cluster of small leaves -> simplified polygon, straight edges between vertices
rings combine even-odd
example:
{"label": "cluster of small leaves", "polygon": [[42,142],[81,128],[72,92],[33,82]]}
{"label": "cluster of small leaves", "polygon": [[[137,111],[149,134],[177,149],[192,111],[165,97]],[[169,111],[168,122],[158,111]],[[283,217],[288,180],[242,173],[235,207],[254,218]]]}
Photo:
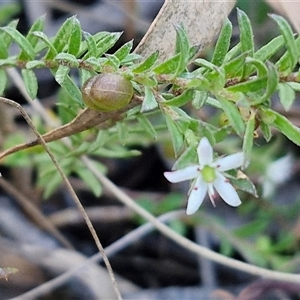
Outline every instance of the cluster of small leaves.
{"label": "cluster of small leaves", "polygon": [[[7,84],[5,68],[13,66],[21,68],[25,86],[33,100],[38,92],[38,82],[34,72],[35,68],[48,68],[66,93],[60,106],[59,117],[67,122],[74,118],[79,107],[83,107],[82,96],[76,80],[70,76],[70,71],[76,70],[81,86],[89,77],[102,72],[119,72],[132,81],[136,93],[144,98],[142,105],[127,112],[122,122],[111,122],[106,130],[101,130],[93,143],[86,142],[88,133],[75,135],[72,140],[75,151],[57,149],[58,154],[64,152],[65,169],[68,174],[72,172],[80,173],[81,166],[74,168],[76,159],[80,154],[110,155],[122,157],[137,153],[125,149],[119,146],[129,142],[138,133],[146,132],[152,140],[157,139],[164,125],[169,132],[175,155],[177,159],[175,168],[185,166],[196,158],[195,152],[196,146],[202,136],[207,136],[213,145],[225,139],[229,134],[234,133],[243,140],[243,150],[246,155],[245,166],[248,164],[256,131],[259,127],[267,142],[272,138],[271,127],[274,127],[295,143],[300,146],[300,130],[285,117],[271,108],[271,98],[277,91],[283,106],[287,111],[293,104],[296,93],[300,88],[300,75],[297,69],[300,55],[300,38],[294,35],[290,26],[284,18],[276,15],[270,17],[278,24],[281,34],[260,49],[255,50],[251,25],[245,13],[238,9],[238,21],[240,32],[240,42],[230,50],[232,24],[227,19],[220,33],[211,62],[201,58],[194,59],[199,47],[190,45],[185,29],[180,25],[175,28],[177,36],[175,54],[165,61],[161,62],[157,51],[145,59],[132,52],[132,41],[125,44],[113,54],[107,54],[120,37],[119,33],[102,32],[92,35],[82,30],[79,21],[74,17],[67,19],[52,39],[43,34],[44,18],[40,18],[32,26],[27,36],[23,36],[16,28],[17,22],[11,22],[8,26],[0,28],[0,94],[2,94]],[[198,115],[193,117],[194,112],[206,106],[213,106],[226,121],[221,124],[215,124],[211,119],[201,120]],[[9,56],[9,48],[13,42],[19,45],[20,53],[15,56]],[[253,187],[240,179],[240,188],[255,193]],[[55,169],[47,168],[43,162],[40,169],[52,175]],[[285,53],[276,61],[270,61],[284,49]],[[192,62],[196,67],[193,71],[189,71],[188,67]],[[47,191],[51,193],[58,182]],[[155,118],[147,117],[156,113]],[[85,181],[90,182],[88,175]],[[140,139],[144,144],[146,139]]]}

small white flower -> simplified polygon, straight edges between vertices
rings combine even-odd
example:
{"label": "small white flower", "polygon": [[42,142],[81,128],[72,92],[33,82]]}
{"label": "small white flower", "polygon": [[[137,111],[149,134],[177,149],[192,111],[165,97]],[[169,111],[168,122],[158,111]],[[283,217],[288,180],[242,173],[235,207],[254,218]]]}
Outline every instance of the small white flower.
{"label": "small white flower", "polygon": [[234,187],[230,184],[228,179],[224,176],[223,172],[229,170],[238,168],[243,164],[244,156],[242,152],[234,154],[214,160],[213,155],[213,149],[207,138],[203,137],[198,145],[197,150],[199,164],[189,166],[183,169],[170,172],[165,172],[164,175],[170,182],[175,183],[193,179],[193,180],[189,194],[187,209],[186,213],[189,215],[195,213],[202,203],[207,192],[212,203],[215,207],[215,200],[216,196],[215,191],[216,190],[222,199],[228,204],[235,207],[241,204],[241,201]]}

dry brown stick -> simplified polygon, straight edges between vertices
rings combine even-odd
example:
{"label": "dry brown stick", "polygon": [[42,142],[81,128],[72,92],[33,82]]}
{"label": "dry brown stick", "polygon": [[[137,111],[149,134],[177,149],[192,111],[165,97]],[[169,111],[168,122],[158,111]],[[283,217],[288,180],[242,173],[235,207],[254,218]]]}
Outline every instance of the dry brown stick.
{"label": "dry brown stick", "polygon": [[[43,135],[42,136],[44,141],[47,143],[61,139],[97,126],[104,124],[104,128],[108,125],[104,123],[110,120],[119,120],[125,112],[134,107],[138,105],[142,102],[142,98],[135,95],[131,102],[124,108],[115,112],[111,112],[107,113],[101,112],[87,108],[80,113],[77,117],[70,122],[51,131]],[[0,153],[0,159],[6,156],[22,150],[24,150],[41,144],[41,139],[36,139],[30,142],[17,145],[10,148]]]}
{"label": "dry brown stick", "polygon": [[32,203],[12,185],[2,177],[0,177],[0,186],[9,194],[15,198],[18,203],[24,210],[24,211],[28,213],[33,220],[35,222],[43,229],[50,233],[52,235],[64,246],[69,249],[75,249],[72,245],[59,231],[56,227],[47,217],[43,215],[37,207]]}
{"label": "dry brown stick", "polygon": [[107,269],[113,284],[116,294],[118,300],[122,299],[111,265],[106,255],[103,247],[97,234],[95,229],[86,212],[77,195],[64,172],[60,166],[58,161],[51,151],[49,147],[43,138],[34,125],[26,111],[22,107],[21,105],[12,100],[0,96],[0,102],[5,103],[14,107],[19,110],[20,113],[30,127],[38,138],[41,144],[44,148],[61,176],[65,184],[68,191],[75,202],[82,215],[84,218],[88,228],[93,238],[98,249],[102,256]]}

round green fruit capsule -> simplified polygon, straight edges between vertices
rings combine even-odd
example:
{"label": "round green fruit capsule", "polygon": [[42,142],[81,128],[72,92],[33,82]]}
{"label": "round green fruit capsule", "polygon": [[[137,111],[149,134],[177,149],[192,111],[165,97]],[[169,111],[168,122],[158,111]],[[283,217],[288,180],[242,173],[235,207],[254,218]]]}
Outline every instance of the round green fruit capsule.
{"label": "round green fruit capsule", "polygon": [[94,76],[90,78],[83,84],[82,89],[82,95],[84,103],[90,108],[96,110],[107,112],[115,111],[120,109],[126,106],[131,100],[133,96],[133,87],[130,81],[123,76],[119,74],[111,73],[105,73]]}

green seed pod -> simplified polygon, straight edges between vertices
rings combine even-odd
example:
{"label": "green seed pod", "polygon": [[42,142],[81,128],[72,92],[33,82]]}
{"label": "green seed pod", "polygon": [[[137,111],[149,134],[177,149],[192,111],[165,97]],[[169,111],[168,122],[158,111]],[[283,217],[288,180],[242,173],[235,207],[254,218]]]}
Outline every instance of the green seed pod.
{"label": "green seed pod", "polygon": [[133,96],[134,91],[131,82],[121,75],[113,73],[107,73],[94,76],[90,78],[83,84],[82,89],[82,95],[84,103],[90,108],[96,110],[107,112],[115,111],[120,109],[127,105],[131,100]]}

